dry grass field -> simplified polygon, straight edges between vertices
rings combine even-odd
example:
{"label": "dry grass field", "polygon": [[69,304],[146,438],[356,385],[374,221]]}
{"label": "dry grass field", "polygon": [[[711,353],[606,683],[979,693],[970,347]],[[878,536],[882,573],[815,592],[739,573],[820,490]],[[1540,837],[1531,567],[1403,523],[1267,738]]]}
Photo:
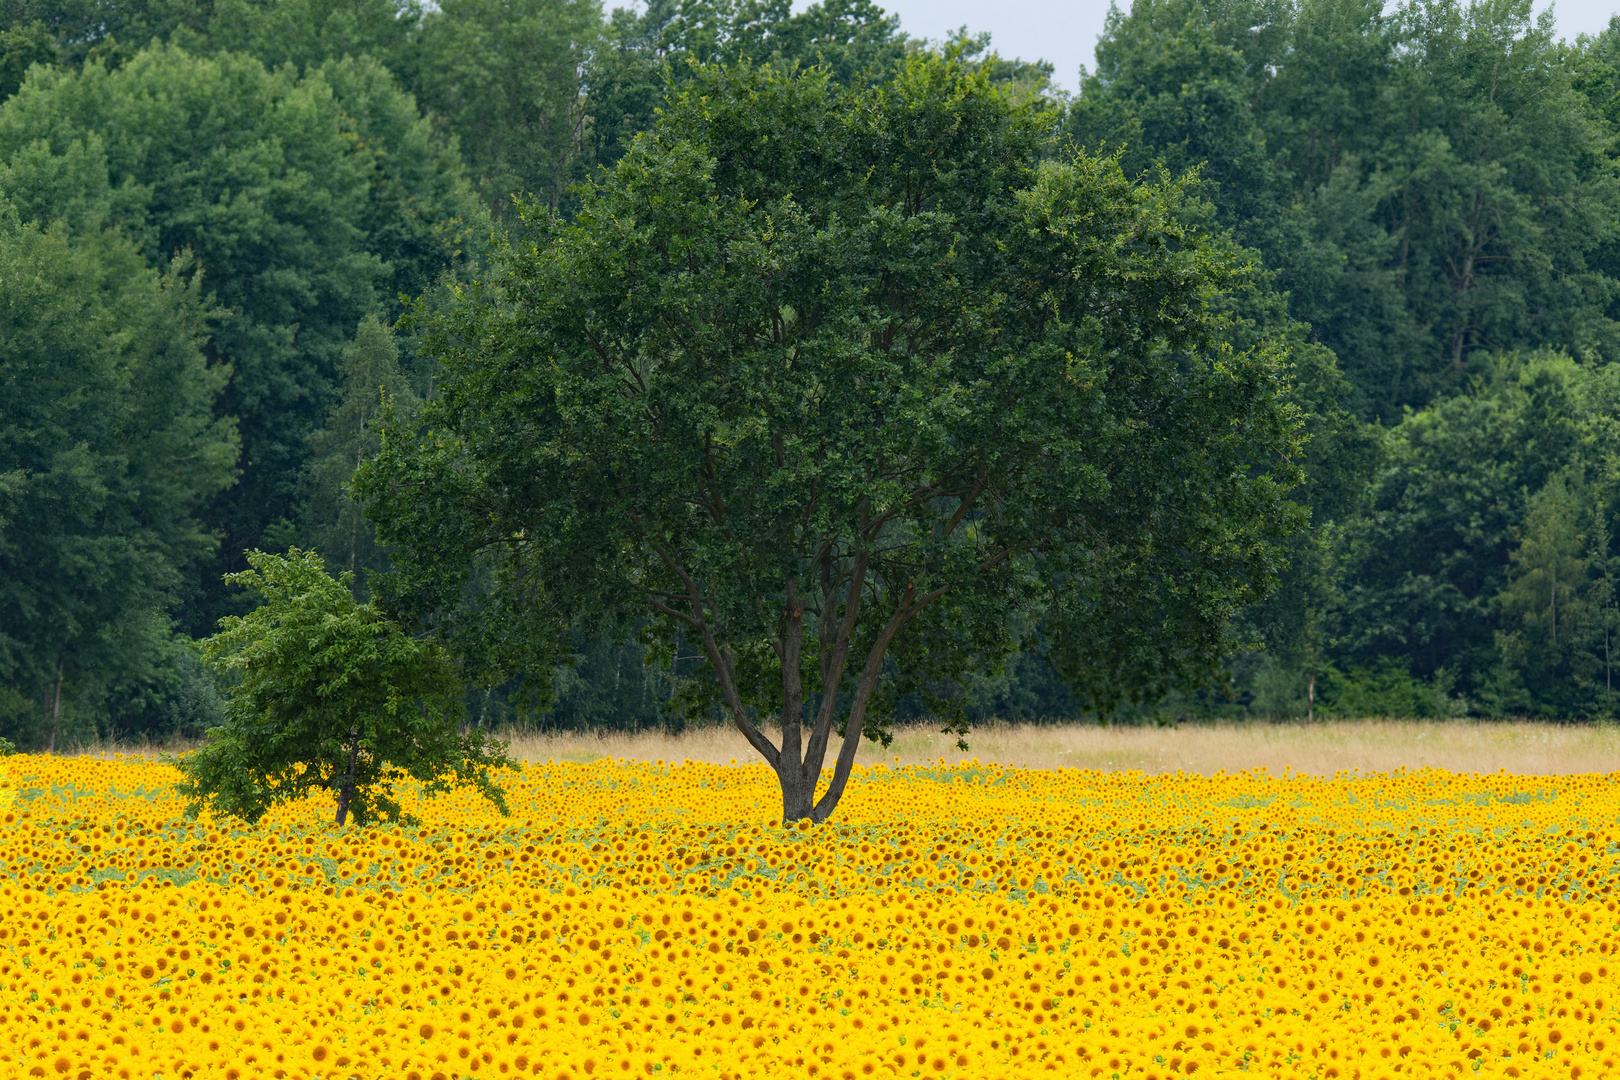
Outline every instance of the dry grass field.
{"label": "dry grass field", "polygon": [[[1257,768],[1325,776],[1344,771],[1378,772],[1435,767],[1463,773],[1506,772],[1537,775],[1620,772],[1620,726],[1611,724],[1574,726],[1524,722],[1368,721],[1297,724],[1189,725],[1174,727],[1133,727],[998,725],[977,729],[969,738],[970,751],[957,751],[953,738],[927,726],[902,729],[887,752],[871,742],[863,745],[857,762],[867,765],[898,760],[902,765],[969,760],[1028,768],[1068,767],[1156,774],[1181,771],[1203,775]],[[591,761],[603,758],[649,761],[751,762],[756,755],[731,728],[714,727],[675,736],[654,732],[627,734],[554,733],[514,735],[511,740],[514,755],[528,761]]]}
{"label": "dry grass field", "polygon": [[[953,738],[928,725],[900,728],[890,749],[863,743],[857,763],[954,764],[968,760],[1024,768],[1077,768],[1159,774],[1179,771],[1206,776],[1262,767],[1277,776],[1285,772],[1321,776],[1357,771],[1365,773],[1434,767],[1461,773],[1507,773],[1537,775],[1620,772],[1620,724],[1565,725],[1518,721],[1360,720],[1315,723],[1189,724],[1176,727],[994,724],[976,729],[969,737],[969,752],[957,751]],[[758,758],[732,728],[715,726],[673,735],[657,731],[630,733],[555,732],[507,734],[514,756],[526,762],[615,760],[751,764]],[[73,754],[98,758],[147,757],[189,749],[192,744],[151,745],[119,742],[79,747]]]}

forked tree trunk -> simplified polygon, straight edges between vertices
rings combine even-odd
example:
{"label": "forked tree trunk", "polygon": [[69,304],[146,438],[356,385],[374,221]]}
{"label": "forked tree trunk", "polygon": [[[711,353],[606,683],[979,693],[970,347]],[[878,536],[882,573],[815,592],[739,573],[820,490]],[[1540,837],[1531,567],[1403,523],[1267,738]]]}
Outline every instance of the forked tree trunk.
{"label": "forked tree trunk", "polygon": [[814,819],[814,782],[796,774],[799,770],[781,770],[777,773],[782,793],[783,821],[787,823],[808,818]]}
{"label": "forked tree trunk", "polygon": [[[945,593],[943,588],[920,597],[909,586],[871,647],[858,680],[827,791],[815,798],[832,732],[837,700],[836,688],[842,683],[850,645],[859,615],[859,600],[848,603],[840,620],[829,606],[825,608],[821,683],[825,690],[806,746],[803,739],[802,709],[803,695],[801,666],[803,631],[802,605],[790,589],[785,616],[784,634],[778,648],[783,680],[782,745],[778,749],[748,720],[736,688],[734,660],[729,651],[716,645],[704,620],[689,620],[700,632],[736,726],[773,769],[781,786],[784,824],[806,819],[819,824],[833,814],[847,785],[865,725],[865,716],[880,679],[888,649],[904,625],[928,604]],[[858,562],[851,595],[858,596],[865,562]]]}
{"label": "forked tree trunk", "polygon": [[[685,623],[697,634],[719,682],[724,703],[736,727],[776,773],[782,792],[784,824],[807,819],[818,824],[830,818],[845,790],[863,733],[867,709],[880,680],[887,652],[897,635],[914,616],[948,591],[945,586],[919,596],[913,583],[906,586],[870,648],[858,680],[828,789],[818,800],[815,795],[832,732],[837,702],[859,618],[870,553],[857,552],[848,571],[831,572],[830,541],[811,562],[823,566],[819,640],[821,701],[806,744],[804,739],[802,670],[804,629],[803,604],[790,581],[782,614],[782,637],[773,644],[782,669],[782,744],[779,749],[749,720],[738,690],[734,654],[715,640],[707,615],[710,606],[697,583],[676,558],[656,544],[649,544],[681,583],[686,596],[659,592],[648,598],[652,607]],[[946,535],[959,523],[981,488],[977,485],[947,526]],[[687,612],[665,602],[686,604]],[[844,596],[841,613],[837,598]]]}

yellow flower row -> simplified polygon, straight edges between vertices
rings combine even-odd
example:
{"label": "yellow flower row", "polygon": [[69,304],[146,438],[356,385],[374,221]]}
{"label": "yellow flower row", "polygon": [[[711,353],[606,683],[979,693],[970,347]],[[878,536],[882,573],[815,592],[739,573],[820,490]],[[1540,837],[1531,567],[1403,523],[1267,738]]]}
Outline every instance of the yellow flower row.
{"label": "yellow flower row", "polygon": [[1620,1075],[1620,916],[1611,890],[1620,864],[1620,786],[1610,777],[1461,776],[1432,771],[1360,778],[1170,777],[962,766],[861,772],[831,825],[783,830],[770,822],[775,782],[764,768],[610,762],[532,766],[507,781],[515,816],[502,820],[472,793],[416,802],[422,828],[333,829],[324,801],[284,808],[255,828],[180,819],[169,768],[142,762],[9,758],[16,795],[0,839],[0,1074],[57,1077],[491,1077],[496,1076],[1167,1077],[1239,1074],[1303,1077]]}

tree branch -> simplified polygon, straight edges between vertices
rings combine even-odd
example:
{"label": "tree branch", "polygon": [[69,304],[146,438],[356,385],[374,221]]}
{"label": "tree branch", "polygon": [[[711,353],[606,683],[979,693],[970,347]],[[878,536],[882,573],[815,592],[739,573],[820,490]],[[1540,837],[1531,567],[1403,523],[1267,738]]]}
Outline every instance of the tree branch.
{"label": "tree branch", "polygon": [[803,694],[801,662],[803,629],[803,609],[791,579],[788,586],[784,616],[785,624],[780,655],[783,701],[781,720],[782,730],[782,767],[802,770],[801,751],[801,717]]}
{"label": "tree branch", "polygon": [[648,603],[656,609],[666,614],[681,620],[694,627],[701,626],[700,621],[687,614],[683,613],[660,602],[649,598]]}
{"label": "tree branch", "polygon": [[856,556],[855,566],[850,575],[849,595],[846,600],[844,617],[838,627],[830,658],[824,644],[823,657],[822,698],[805,757],[806,768],[819,772],[830,737],[831,724],[836,711],[838,690],[846,666],[849,649],[858,622],[862,591],[869,562],[868,552],[860,551]]}
{"label": "tree branch", "polygon": [[692,577],[659,545],[649,539],[645,541],[686,588],[693,613],[691,623],[699,632],[704,648],[719,681],[723,698],[732,715],[736,727],[774,770],[780,767],[780,754],[764,735],[749,722],[736,687],[735,674],[729,655],[720,649],[703,614],[704,606],[701,593]]}
{"label": "tree branch", "polygon": [[944,534],[946,538],[950,536],[987,486],[987,471],[981,462],[975,481],[968,493],[963,499],[945,527]]}
{"label": "tree branch", "polygon": [[813,808],[812,819],[818,823],[827,819],[835,809],[847,782],[864,729],[864,714],[880,679],[887,650],[904,625],[929,604],[946,594],[950,586],[942,586],[912,602],[908,602],[914,594],[914,586],[908,586],[902,605],[891,617],[871,649],[853,700],[842,743],[828,790]]}

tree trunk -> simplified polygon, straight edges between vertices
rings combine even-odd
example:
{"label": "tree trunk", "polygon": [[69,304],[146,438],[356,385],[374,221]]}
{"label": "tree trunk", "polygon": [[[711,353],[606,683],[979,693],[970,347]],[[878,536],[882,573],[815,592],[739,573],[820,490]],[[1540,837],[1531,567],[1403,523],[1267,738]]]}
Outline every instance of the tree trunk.
{"label": "tree trunk", "polygon": [[814,788],[819,775],[812,777],[802,776],[803,770],[789,765],[777,773],[782,792],[784,825],[808,818],[814,820]]}
{"label": "tree trunk", "polygon": [[1551,642],[1556,648],[1557,642],[1557,605],[1556,598],[1558,586],[1556,564],[1556,555],[1551,570],[1552,583],[1550,607],[1551,617]]}
{"label": "tree trunk", "polygon": [[58,665],[52,698],[51,711],[51,730],[48,738],[47,753],[54,753],[56,745],[59,723],[61,694],[65,664],[65,657],[59,656]]}
{"label": "tree trunk", "polygon": [[347,773],[342,779],[339,790],[336,813],[336,825],[344,826],[355,787],[355,770],[358,752],[359,728],[357,726],[351,730],[351,743],[348,760]]}
{"label": "tree trunk", "polygon": [[[858,553],[848,577],[823,573],[822,649],[822,702],[807,744],[803,740],[802,702],[803,604],[792,584],[784,598],[782,637],[773,644],[781,666],[783,686],[783,743],[779,749],[749,720],[737,686],[734,654],[716,641],[706,616],[708,605],[696,581],[675,558],[655,544],[649,544],[686,588],[687,613],[667,605],[657,595],[649,599],[653,607],[686,623],[697,632],[718,681],[725,707],[737,728],[775,771],[783,794],[783,825],[806,819],[819,824],[832,815],[848,782],[864,727],[865,712],[880,679],[885,656],[897,633],[922,609],[946,593],[945,586],[920,597],[910,583],[870,650],[859,679],[830,785],[819,801],[815,799],[848,652],[860,615],[862,587],[870,553]],[[848,591],[842,618],[838,617],[836,598],[846,579]],[[813,561],[822,563],[825,551]]]}
{"label": "tree trunk", "polygon": [[[909,586],[870,650],[858,681],[828,789],[816,800],[815,793],[829,739],[837,685],[841,679],[842,657],[833,665],[834,677],[824,680],[822,708],[802,763],[784,751],[774,765],[783,794],[783,824],[806,819],[818,824],[831,818],[847,785],[864,729],[865,714],[879,683],[887,652],[895,637],[918,612],[946,592],[942,588],[919,598]],[[801,693],[797,663],[783,667],[784,699],[797,702]],[[855,627],[852,618],[839,642],[846,645]],[[782,653],[797,660],[799,653],[796,645]]]}

